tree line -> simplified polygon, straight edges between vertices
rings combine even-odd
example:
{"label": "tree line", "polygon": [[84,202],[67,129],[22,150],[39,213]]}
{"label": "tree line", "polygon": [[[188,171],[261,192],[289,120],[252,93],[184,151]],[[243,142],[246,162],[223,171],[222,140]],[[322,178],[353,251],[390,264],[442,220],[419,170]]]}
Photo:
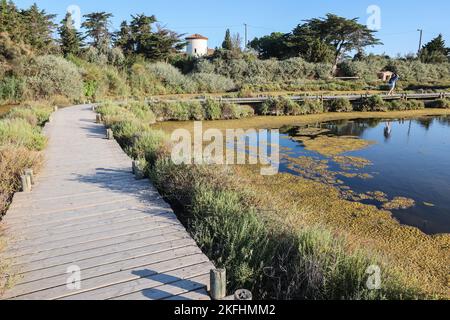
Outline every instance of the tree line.
{"label": "tree line", "polygon": [[[364,49],[369,46],[373,46],[382,44],[380,40],[376,38],[376,31],[371,30],[366,26],[359,23],[357,18],[353,19],[348,19],[332,14],[328,14],[323,18],[316,18],[304,21],[304,23],[298,25],[289,33],[274,32],[269,35],[254,39],[250,42],[249,46],[255,50],[261,58],[266,59],[274,58],[281,59],[286,59],[294,57],[301,57],[309,62],[316,63],[333,63],[335,67],[339,61],[347,57],[348,53],[357,51],[354,57],[355,61],[364,57]],[[418,57],[423,63],[440,63],[449,61],[450,57],[450,48],[447,48],[441,34],[422,47]]]}
{"label": "tree line", "polygon": [[[182,50],[185,45],[180,34],[159,25],[156,16],[141,14],[131,15],[130,19],[121,23],[118,31],[112,31],[112,14],[105,12],[95,12],[84,15],[81,32],[75,28],[71,14],[67,13],[62,21],[55,23],[56,15],[48,13],[34,4],[29,9],[19,9],[12,0],[0,0],[0,33],[7,33],[13,42],[27,45],[39,54],[60,53],[66,56],[72,55],[77,56],[89,49],[95,48],[98,53],[105,55],[113,48],[119,48],[127,58],[139,56],[151,61],[165,61]],[[363,59],[366,47],[383,44],[376,36],[376,32],[359,23],[357,18],[349,19],[328,13],[325,17],[306,20],[299,24],[289,33],[274,32],[269,35],[253,39],[248,45],[263,59],[277,58],[281,60],[296,57],[301,57],[310,63],[330,63],[336,68],[339,62],[349,57],[350,53],[355,52],[354,60]],[[449,61],[450,49],[446,45],[442,35],[440,35],[422,47],[418,57],[423,63],[440,63]],[[222,45],[216,56],[234,58],[239,57],[242,42],[238,34],[233,36],[227,29]],[[55,32],[60,36],[54,39]]]}
{"label": "tree line", "polygon": [[[139,55],[149,60],[156,61],[165,60],[172,54],[181,50],[185,45],[180,35],[157,24],[157,19],[154,15],[150,16],[143,14],[132,15],[129,21],[122,21],[119,31],[113,32],[111,21],[113,14],[105,12],[95,12],[84,15],[84,20],[81,26],[84,32],[80,32],[75,27],[71,13],[66,13],[64,19],[58,23],[54,22],[56,15],[47,13],[34,4],[29,9],[18,9],[13,1],[1,0],[0,5],[0,33],[7,33],[12,41],[27,45],[38,54],[61,53],[65,56],[72,55],[78,55],[84,50],[90,47],[97,49],[100,53],[105,54],[112,48],[120,48],[125,55]],[[56,33],[60,36],[56,39],[52,36]]]}

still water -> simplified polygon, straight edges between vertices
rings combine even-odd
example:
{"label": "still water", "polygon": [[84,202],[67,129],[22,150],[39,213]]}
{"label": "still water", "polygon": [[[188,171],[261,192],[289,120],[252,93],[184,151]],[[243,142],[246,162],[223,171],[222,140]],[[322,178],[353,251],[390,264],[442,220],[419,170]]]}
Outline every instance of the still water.
{"label": "still water", "polygon": [[[450,115],[441,117],[427,117],[409,120],[384,120],[376,119],[336,121],[318,124],[315,126],[326,129],[327,135],[352,136],[376,142],[365,149],[344,153],[344,155],[364,158],[370,160],[372,164],[363,168],[359,168],[357,172],[371,174],[371,179],[350,178],[343,176],[339,176],[341,183],[355,192],[362,193],[377,191],[382,191],[390,197],[405,197],[415,200],[415,206],[404,210],[392,210],[393,216],[403,224],[417,227],[428,234],[450,233]],[[333,158],[324,156],[316,152],[306,150],[301,142],[294,140],[296,129],[292,127],[281,128],[282,136],[280,143],[283,150],[289,150],[289,157],[293,158],[305,156],[321,160],[328,160],[330,170],[339,171],[339,165],[333,162]],[[289,161],[283,161],[281,165],[281,171],[298,174],[289,168]],[[382,206],[374,199],[360,201],[366,203]]]}

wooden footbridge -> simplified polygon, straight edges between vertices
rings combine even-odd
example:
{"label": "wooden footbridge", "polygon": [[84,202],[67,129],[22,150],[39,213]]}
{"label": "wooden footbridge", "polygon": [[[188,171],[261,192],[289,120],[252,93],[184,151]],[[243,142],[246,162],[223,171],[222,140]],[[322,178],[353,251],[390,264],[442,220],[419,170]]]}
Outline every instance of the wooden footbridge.
{"label": "wooden footbridge", "polygon": [[[450,98],[450,92],[440,92],[438,93],[403,93],[390,95],[384,94],[379,95],[382,99],[387,101],[400,100],[429,100]],[[294,95],[288,96],[294,101],[319,100],[325,101],[329,100],[333,100],[341,98],[345,98],[355,102],[371,96],[374,94],[371,94],[327,95],[320,94],[316,95],[312,95]],[[212,99],[218,100],[226,103],[243,104],[256,104],[264,102],[273,97],[265,95],[261,96],[240,98],[228,97],[212,97]],[[181,100],[188,101],[196,101],[203,102],[208,98],[204,97],[200,97],[193,99],[154,99],[156,98],[147,99],[148,102],[157,102],[161,101],[170,102],[176,102]]]}
{"label": "wooden footbridge", "polygon": [[207,286],[210,280],[210,270],[215,267],[201,251],[172,211],[148,180],[136,180],[131,171],[131,160],[115,141],[106,139],[103,125],[95,123],[95,115],[88,104],[59,110],[45,129],[50,142],[45,152],[46,163],[31,192],[17,193],[7,214],[0,225],[8,246],[0,256],[2,263],[9,262],[13,286],[1,295],[2,299],[203,299],[208,299]]}

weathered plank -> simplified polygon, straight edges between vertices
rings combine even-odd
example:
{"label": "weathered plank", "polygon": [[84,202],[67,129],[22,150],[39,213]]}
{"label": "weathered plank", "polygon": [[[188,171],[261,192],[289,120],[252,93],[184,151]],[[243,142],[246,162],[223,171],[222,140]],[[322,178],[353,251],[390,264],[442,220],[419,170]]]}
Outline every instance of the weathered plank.
{"label": "weathered plank", "polygon": [[[170,298],[174,295],[194,299],[204,299],[208,282],[204,278],[214,266],[201,251],[176,217],[169,205],[165,202],[148,180],[137,181],[131,172],[131,160],[121,149],[117,143],[106,139],[104,126],[95,123],[95,115],[89,106],[77,106],[58,111],[53,117],[53,121],[44,130],[49,138],[44,169],[37,177],[31,193],[17,193],[1,226],[7,242],[7,247],[0,255],[0,259],[9,261],[11,265],[10,271],[16,275],[15,286],[4,293],[1,299],[55,299],[62,298],[85,299],[142,298],[138,293],[142,291],[147,299]],[[73,266],[79,267],[81,272],[81,288],[74,290],[67,287],[68,271]],[[162,294],[156,289],[174,285],[176,289],[169,289]]]}

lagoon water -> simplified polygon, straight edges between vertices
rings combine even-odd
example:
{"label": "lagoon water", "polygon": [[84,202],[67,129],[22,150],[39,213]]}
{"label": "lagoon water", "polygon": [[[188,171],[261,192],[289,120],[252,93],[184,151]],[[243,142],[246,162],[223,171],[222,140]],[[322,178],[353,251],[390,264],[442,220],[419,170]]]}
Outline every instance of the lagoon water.
{"label": "lagoon water", "polygon": [[[392,210],[393,216],[403,224],[417,227],[428,234],[450,233],[450,116],[441,117],[427,117],[409,120],[379,120],[381,119],[334,121],[315,125],[330,131],[326,135],[353,136],[377,142],[364,149],[345,153],[344,155],[360,157],[370,160],[373,164],[357,171],[370,174],[374,177],[369,179],[338,177],[347,186],[357,193],[364,193],[374,191],[381,191],[387,194],[390,199],[394,197],[405,197],[414,199],[416,203],[414,207],[403,210]],[[283,151],[289,148],[289,157],[306,156],[329,161],[330,170],[339,171],[339,165],[328,158],[313,151],[306,150],[300,142],[290,139],[295,131],[290,127],[281,131],[284,138],[279,140]],[[298,174],[288,168],[288,162],[282,162],[280,171]],[[366,200],[361,202],[382,206],[374,200]]]}

